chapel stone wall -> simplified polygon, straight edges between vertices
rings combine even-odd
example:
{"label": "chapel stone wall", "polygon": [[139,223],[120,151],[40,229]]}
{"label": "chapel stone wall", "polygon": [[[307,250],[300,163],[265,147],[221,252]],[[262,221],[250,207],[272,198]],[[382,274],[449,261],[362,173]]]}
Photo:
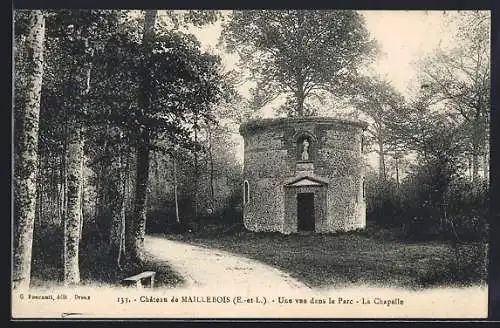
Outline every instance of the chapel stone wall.
{"label": "chapel stone wall", "polygon": [[283,118],[250,121],[240,127],[240,132],[244,138],[244,178],[249,184],[249,201],[244,206],[243,216],[245,226],[252,231],[278,231],[286,233],[296,232],[296,220],[292,218],[285,218],[285,206],[293,206],[293,196],[288,192],[288,199],[285,198],[285,181],[297,176],[299,169],[304,166],[301,160],[301,143],[306,138],[310,144],[308,160],[313,168],[312,174],[327,179],[326,202],[322,192],[320,201],[326,204],[324,219],[316,224],[316,232],[328,232],[352,230],[365,227],[366,205],[363,195],[364,163],[361,144],[363,131],[366,127],[364,122],[342,120],[330,118]]}

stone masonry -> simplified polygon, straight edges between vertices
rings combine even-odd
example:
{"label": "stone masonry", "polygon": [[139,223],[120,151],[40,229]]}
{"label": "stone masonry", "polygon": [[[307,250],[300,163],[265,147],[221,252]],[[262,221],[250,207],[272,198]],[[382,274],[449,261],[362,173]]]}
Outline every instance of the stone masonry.
{"label": "stone masonry", "polygon": [[287,118],[252,120],[240,126],[240,132],[244,139],[244,192],[243,217],[245,226],[251,231],[276,231],[288,234],[306,230],[322,233],[351,230],[364,228],[366,223],[366,202],[364,198],[364,163],[362,151],[362,135],[368,124],[360,121],[318,117],[306,117],[304,118]]}

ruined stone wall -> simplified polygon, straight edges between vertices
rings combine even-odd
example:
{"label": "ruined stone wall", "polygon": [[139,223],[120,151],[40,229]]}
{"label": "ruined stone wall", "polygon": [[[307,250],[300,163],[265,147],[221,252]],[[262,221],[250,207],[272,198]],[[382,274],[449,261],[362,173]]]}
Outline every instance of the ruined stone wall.
{"label": "ruined stone wall", "polygon": [[285,199],[284,180],[296,176],[296,166],[300,156],[297,144],[305,136],[310,142],[310,159],[314,164],[314,173],[328,180],[328,188],[326,192],[326,213],[316,225],[316,232],[327,232],[351,230],[365,227],[366,202],[362,195],[362,186],[364,173],[363,160],[361,149],[361,138],[363,130],[366,126],[362,123],[325,118],[290,118],[286,119],[271,119],[248,122],[239,128],[245,140],[244,157],[244,179],[248,181],[250,192],[249,202],[245,204],[243,213],[245,226],[252,231],[278,231],[286,233],[296,232],[296,218],[285,218],[285,205],[290,206],[290,199]]}

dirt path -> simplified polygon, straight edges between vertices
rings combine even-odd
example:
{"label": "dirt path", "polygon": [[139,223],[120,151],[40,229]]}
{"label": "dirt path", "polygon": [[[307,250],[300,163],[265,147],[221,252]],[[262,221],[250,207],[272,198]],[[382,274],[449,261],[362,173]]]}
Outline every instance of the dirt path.
{"label": "dirt path", "polygon": [[277,269],[254,260],[238,256],[219,250],[196,246],[155,236],[147,236],[145,242],[146,251],[155,257],[169,262],[174,270],[180,273],[186,280],[186,287],[197,287],[214,289],[221,288],[228,290],[238,289],[255,290],[269,289],[276,290],[294,290],[309,289],[307,286]]}

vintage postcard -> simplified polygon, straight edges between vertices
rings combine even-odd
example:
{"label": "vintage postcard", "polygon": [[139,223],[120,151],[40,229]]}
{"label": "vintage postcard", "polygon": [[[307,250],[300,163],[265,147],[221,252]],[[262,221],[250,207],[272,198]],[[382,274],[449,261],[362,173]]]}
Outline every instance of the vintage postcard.
{"label": "vintage postcard", "polygon": [[12,319],[117,319],[152,318],[175,319],[279,318],[310,319],[380,318],[483,319],[488,315],[488,262],[490,95],[490,38],[491,20],[490,11],[246,10],[14,10],[13,186]]}

